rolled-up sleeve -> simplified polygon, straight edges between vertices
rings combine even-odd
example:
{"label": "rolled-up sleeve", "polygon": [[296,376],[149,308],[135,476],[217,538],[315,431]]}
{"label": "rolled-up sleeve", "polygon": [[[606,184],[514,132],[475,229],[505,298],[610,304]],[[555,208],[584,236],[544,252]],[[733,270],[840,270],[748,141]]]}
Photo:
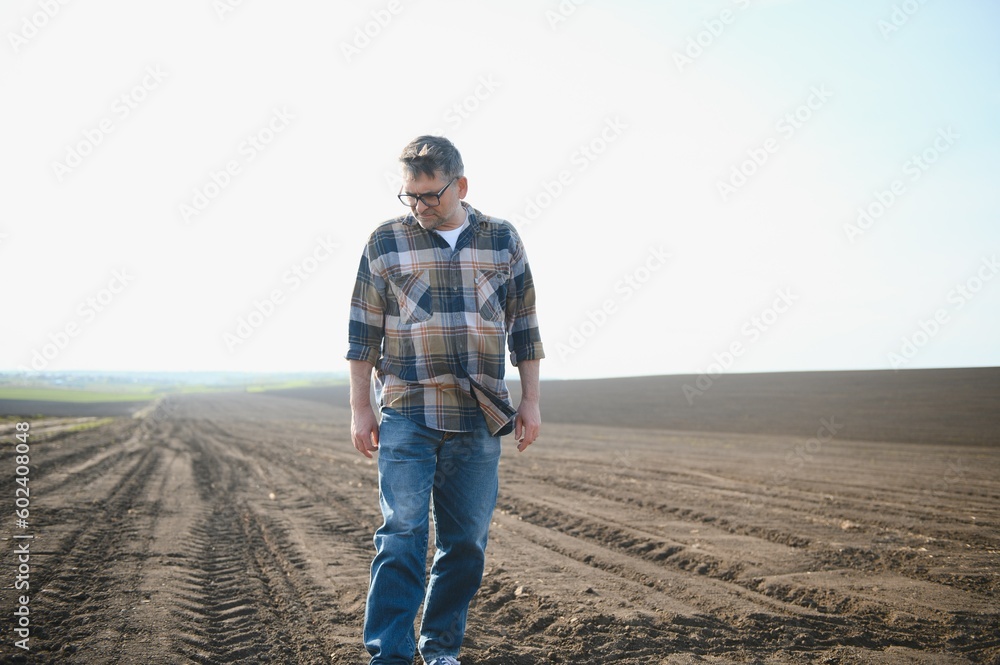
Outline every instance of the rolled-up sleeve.
{"label": "rolled-up sleeve", "polygon": [[351,299],[349,329],[349,346],[345,358],[349,360],[360,360],[369,362],[376,366],[380,356],[385,324],[385,297],[386,285],[384,279],[372,272],[371,265],[374,244],[370,241],[367,245],[360,261],[356,281]]}
{"label": "rolled-up sleeve", "polygon": [[507,337],[511,363],[516,367],[520,361],[541,359],[545,357],[540,335],[535,305],[535,292],[530,268],[521,240],[516,234],[512,234],[511,271],[506,311]]}

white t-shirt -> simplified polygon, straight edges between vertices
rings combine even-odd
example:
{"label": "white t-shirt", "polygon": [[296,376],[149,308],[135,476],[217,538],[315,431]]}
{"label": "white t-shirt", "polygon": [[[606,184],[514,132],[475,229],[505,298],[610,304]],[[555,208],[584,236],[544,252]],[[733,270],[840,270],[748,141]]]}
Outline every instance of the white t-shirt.
{"label": "white t-shirt", "polygon": [[465,228],[469,226],[468,212],[462,225],[455,229],[442,231],[435,229],[434,232],[438,234],[449,243],[449,244],[454,251],[459,236]]}

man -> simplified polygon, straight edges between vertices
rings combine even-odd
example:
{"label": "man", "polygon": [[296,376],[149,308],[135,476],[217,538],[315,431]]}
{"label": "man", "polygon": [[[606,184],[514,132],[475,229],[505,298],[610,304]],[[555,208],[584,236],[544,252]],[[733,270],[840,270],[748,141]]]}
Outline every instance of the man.
{"label": "man", "polygon": [[[416,649],[429,665],[457,665],[469,604],[482,580],[488,533],[497,496],[500,437],[513,431],[522,452],[537,438],[540,428],[538,365],[544,355],[537,324],[533,283],[521,240],[510,223],[485,215],[463,201],[469,188],[460,154],[450,140],[424,135],[408,144],[401,155],[403,182],[399,198],[411,213],[380,224],[370,236],[362,256],[351,303],[348,358],[351,370],[352,443],[369,459],[378,450],[380,505],[384,522],[376,533],[363,636],[372,664],[411,664]],[[504,380],[505,343],[521,378],[522,396],[518,409],[513,409]],[[426,568],[429,511],[434,517],[436,550],[428,582]],[[372,369],[382,421],[376,424],[369,397]],[[415,644],[413,626],[421,601],[423,605],[419,642]]]}

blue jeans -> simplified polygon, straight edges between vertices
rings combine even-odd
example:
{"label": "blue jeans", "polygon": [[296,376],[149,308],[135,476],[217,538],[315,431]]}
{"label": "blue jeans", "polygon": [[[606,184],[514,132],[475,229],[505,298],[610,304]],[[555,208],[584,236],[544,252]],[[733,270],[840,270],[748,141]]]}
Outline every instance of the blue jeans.
{"label": "blue jeans", "polygon": [[[382,415],[378,458],[380,502],[384,522],[374,535],[376,554],[372,563],[363,638],[373,664],[411,665],[416,647],[425,661],[442,656],[457,656],[463,640],[469,603],[481,584],[489,528],[497,499],[500,437],[491,435],[483,418],[474,432],[445,432],[425,427],[386,407]],[[430,511],[434,515],[436,551],[427,584],[426,568]],[[421,621],[419,644],[415,644],[413,625],[422,600],[424,605]]]}

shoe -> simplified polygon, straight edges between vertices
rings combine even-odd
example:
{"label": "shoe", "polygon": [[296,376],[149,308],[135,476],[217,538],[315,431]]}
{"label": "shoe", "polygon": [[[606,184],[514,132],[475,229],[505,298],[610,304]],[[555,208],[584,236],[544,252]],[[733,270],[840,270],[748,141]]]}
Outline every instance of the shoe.
{"label": "shoe", "polygon": [[459,660],[453,657],[449,656],[444,656],[435,658],[426,665],[461,665]]}

